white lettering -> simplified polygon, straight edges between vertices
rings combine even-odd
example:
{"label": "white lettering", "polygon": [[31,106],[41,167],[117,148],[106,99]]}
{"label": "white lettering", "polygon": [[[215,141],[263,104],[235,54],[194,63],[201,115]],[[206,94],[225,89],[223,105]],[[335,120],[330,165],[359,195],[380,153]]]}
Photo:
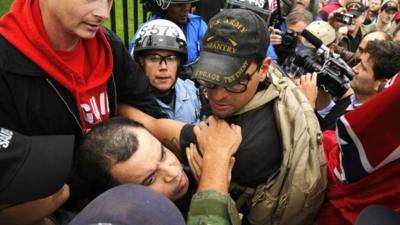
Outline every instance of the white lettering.
{"label": "white lettering", "polygon": [[92,96],[89,98],[89,102],[80,104],[84,114],[84,118],[87,123],[94,124],[98,121],[102,119],[102,116],[109,114],[110,111],[108,98],[107,93],[100,93],[97,99],[96,96]]}
{"label": "white lettering", "polygon": [[8,147],[13,136],[13,132],[9,130],[2,128],[0,130],[0,149],[4,148],[8,148]]}

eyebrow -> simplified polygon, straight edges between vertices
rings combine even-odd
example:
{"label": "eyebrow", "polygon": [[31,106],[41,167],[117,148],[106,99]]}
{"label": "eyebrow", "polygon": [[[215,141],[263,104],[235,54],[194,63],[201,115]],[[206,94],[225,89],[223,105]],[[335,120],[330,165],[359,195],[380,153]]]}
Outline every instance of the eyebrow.
{"label": "eyebrow", "polygon": [[[164,147],[160,142],[161,147],[160,148],[160,160],[158,161],[162,161],[165,155],[164,153],[165,151],[164,152]],[[154,170],[146,177],[145,178],[141,183],[143,185],[145,185],[145,182],[151,177],[155,174],[156,170]]]}

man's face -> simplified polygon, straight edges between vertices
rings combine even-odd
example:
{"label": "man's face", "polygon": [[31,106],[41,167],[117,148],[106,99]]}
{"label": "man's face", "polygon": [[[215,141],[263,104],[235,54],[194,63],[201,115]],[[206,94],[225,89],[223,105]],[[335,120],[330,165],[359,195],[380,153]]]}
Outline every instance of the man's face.
{"label": "man's face", "polygon": [[359,15],[361,16],[354,16],[352,20],[352,22],[349,26],[348,24],[348,32],[352,34],[353,34],[357,33],[360,27],[363,23],[365,19],[365,18],[364,14]]}
{"label": "man's face", "polygon": [[287,30],[289,30],[293,32],[297,33],[297,45],[300,44],[301,40],[301,34],[307,26],[308,25],[307,23],[303,21],[300,21],[294,24],[287,24]]}
{"label": "man's face", "polygon": [[213,88],[208,88],[208,98],[210,107],[214,115],[219,116],[217,117],[225,118],[230,116],[241,109],[244,106],[253,98],[256,92],[259,82],[265,79],[265,74],[263,70],[257,70],[257,65],[254,63],[245,71],[249,74],[253,74],[255,72],[251,77],[247,84],[247,87],[245,91],[241,93],[235,93],[227,91],[223,86],[217,86]]}
{"label": "man's face", "polygon": [[44,198],[15,205],[11,206],[3,205],[0,204],[0,218],[1,224],[14,225],[22,225],[41,224],[40,222],[51,214],[65,203],[68,198],[70,194],[68,185],[64,185],[63,187],[54,194],[50,196]]}
{"label": "man's face", "polygon": [[387,24],[391,22],[396,13],[396,11],[391,9],[384,9],[386,10],[381,10],[378,16],[379,16],[380,19],[383,24]]}
{"label": "man's face", "polygon": [[135,153],[126,161],[117,163],[111,167],[111,175],[116,181],[122,184],[131,183],[144,185],[162,194],[173,201],[177,200],[187,193],[189,182],[188,178],[183,169],[181,164],[177,158],[171,151],[167,149],[153,136],[146,130],[141,128],[140,128],[136,128],[135,132],[139,141],[139,147]]}
{"label": "man's face", "polygon": [[381,1],[379,0],[370,0],[369,3],[369,8],[370,10],[375,12],[379,10],[380,8]]}
{"label": "man's face", "polygon": [[188,19],[188,15],[190,11],[191,7],[191,4],[189,3],[185,3],[187,4],[170,4],[168,8],[166,10],[167,19],[179,25],[183,25],[187,23]]}
{"label": "man's face", "polygon": [[[157,92],[164,93],[168,93],[171,89],[176,80],[178,70],[180,63],[180,58],[178,54],[174,52],[170,51],[162,50],[149,50],[142,54],[139,59],[139,62],[149,79],[152,86]],[[164,56],[166,60],[162,60]]]}
{"label": "man's face", "polygon": [[84,0],[53,0],[51,1],[46,1],[46,3],[49,8],[49,15],[43,15],[43,18],[48,18],[47,20],[52,24],[51,29],[53,29],[61,35],[68,35],[75,38],[77,37],[87,39],[94,37],[96,33],[101,27],[104,21],[109,18],[109,16],[113,0],[90,0],[92,1]]}
{"label": "man's face", "polygon": [[300,5],[305,6],[303,7],[307,9],[308,8],[310,4],[310,0],[294,0],[294,5]]}
{"label": "man's face", "polygon": [[360,56],[360,62],[354,67],[353,68],[355,75],[353,79],[350,84],[351,84],[351,86],[354,91],[355,95],[371,96],[376,93],[376,88],[379,86],[380,82],[374,79],[373,64],[369,59],[369,54],[367,53],[362,53]]}

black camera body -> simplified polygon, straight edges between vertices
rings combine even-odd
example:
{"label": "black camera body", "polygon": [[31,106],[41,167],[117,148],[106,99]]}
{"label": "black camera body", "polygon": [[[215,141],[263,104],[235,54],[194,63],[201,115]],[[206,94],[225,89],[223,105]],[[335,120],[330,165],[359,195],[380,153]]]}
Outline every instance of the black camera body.
{"label": "black camera body", "polygon": [[[352,80],[354,76],[354,73],[351,68],[339,55],[332,52],[330,50],[327,46],[325,46],[321,40],[309,31],[306,29],[302,32],[302,36],[314,46],[317,47],[312,50],[308,48],[308,49],[302,51],[296,52],[296,57],[293,63],[298,66],[303,68],[307,72],[315,72],[318,74],[317,81],[317,85],[326,91],[330,93],[333,97],[338,98],[342,97],[345,92],[350,88],[350,80]],[[310,54],[310,50],[312,51]]]}
{"label": "black camera body", "polygon": [[288,48],[294,48],[296,47],[297,39],[297,33],[290,30],[287,30],[286,32],[281,35],[282,39],[282,45]]}
{"label": "black camera body", "polygon": [[322,64],[309,55],[305,55],[297,54],[295,59],[294,64],[304,69],[305,72],[317,72],[317,86],[321,88],[329,93],[333,96],[339,98],[345,94],[350,87],[349,80],[348,76],[351,77],[345,69],[340,66],[341,63],[336,60],[335,58],[331,58]]}
{"label": "black camera body", "polygon": [[337,13],[334,13],[334,20],[345,24],[350,25],[352,22],[354,16],[351,14],[339,12],[335,12]]}

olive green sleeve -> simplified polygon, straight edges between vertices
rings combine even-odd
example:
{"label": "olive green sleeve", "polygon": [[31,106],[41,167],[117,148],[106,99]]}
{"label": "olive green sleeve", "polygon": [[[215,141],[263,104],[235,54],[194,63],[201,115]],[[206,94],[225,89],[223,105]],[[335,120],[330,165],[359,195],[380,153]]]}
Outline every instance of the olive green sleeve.
{"label": "olive green sleeve", "polygon": [[199,192],[192,197],[187,225],[240,225],[241,221],[234,202],[230,197],[230,196],[222,193],[211,190]]}

